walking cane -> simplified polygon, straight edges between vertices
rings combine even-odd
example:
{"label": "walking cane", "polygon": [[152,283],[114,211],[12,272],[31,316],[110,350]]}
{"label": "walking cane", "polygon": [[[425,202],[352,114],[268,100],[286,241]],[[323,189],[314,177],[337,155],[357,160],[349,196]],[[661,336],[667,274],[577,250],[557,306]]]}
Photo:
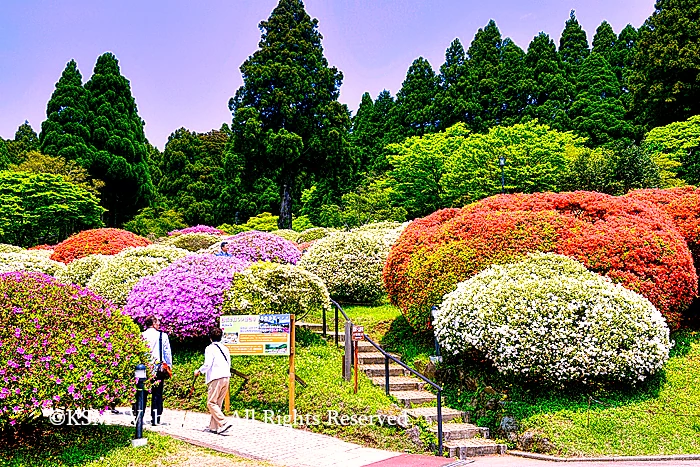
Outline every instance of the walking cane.
{"label": "walking cane", "polygon": [[[194,385],[198,375],[195,375],[193,378],[190,389],[187,402],[188,402],[188,407],[189,405],[194,392]],[[184,425],[186,418],[187,413],[190,409],[187,409],[183,418],[182,428]]]}

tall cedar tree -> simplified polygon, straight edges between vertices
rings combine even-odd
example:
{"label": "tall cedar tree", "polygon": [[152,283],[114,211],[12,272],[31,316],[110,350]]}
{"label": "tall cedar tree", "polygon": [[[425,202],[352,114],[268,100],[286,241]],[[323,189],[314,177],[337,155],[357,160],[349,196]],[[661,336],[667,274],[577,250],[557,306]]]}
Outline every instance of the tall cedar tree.
{"label": "tall cedar tree", "polygon": [[394,139],[400,140],[406,137],[419,136],[436,131],[438,125],[435,99],[437,95],[439,80],[428,60],[420,57],[415,59],[409,68],[405,79],[400,90],[397,95],[392,119],[394,123],[393,130],[395,134]]}
{"label": "tall cedar tree", "polygon": [[611,66],[613,62],[613,52],[615,49],[618,38],[612,27],[607,21],[603,21],[598,27],[592,41],[592,52],[597,53],[605,59]]}
{"label": "tall cedar tree", "polygon": [[570,81],[574,82],[579,69],[590,52],[587,37],[585,32],[580,25],[575,15],[575,11],[571,9],[570,17],[566,22],[560,38],[559,49],[559,55],[567,73],[567,77]]}
{"label": "tall cedar tree", "polygon": [[171,134],[159,161],[157,172],[161,174],[158,186],[158,191],[176,211],[182,214],[186,223],[190,225],[204,224],[209,225],[216,225],[229,221],[228,217],[224,218],[220,208],[220,197],[224,188],[223,171],[225,150],[229,139],[228,127],[224,126],[221,130],[214,130],[200,135],[182,127]]}
{"label": "tall cedar tree", "polygon": [[525,62],[529,80],[527,86],[530,91],[528,106],[525,111],[526,117],[539,119],[540,123],[548,125],[552,128],[562,131],[567,131],[571,129],[571,123],[568,116],[568,111],[574,92],[573,86],[566,78],[564,68],[552,39],[546,34],[542,32],[533,39],[528,48],[525,58]]}
{"label": "tall cedar tree", "polygon": [[136,104],[131,92],[129,81],[121,75],[116,57],[111,53],[106,53],[98,57],[91,79],[84,85],[89,97],[88,111],[88,120],[91,134],[90,143],[91,149],[86,156],[78,161],[94,178],[98,178],[106,182],[102,194],[102,204],[108,210],[106,217],[108,226],[120,226],[134,216],[138,210],[152,202],[154,191],[148,168],[148,156],[147,143],[144,132],[144,121],[139,117]]}
{"label": "tall cedar tree", "polygon": [[633,64],[634,69],[630,76],[629,85],[632,96],[632,109],[641,123],[651,128],[686,119],[700,113],[700,3],[696,0],[658,0],[655,4],[655,10],[640,30],[638,45]]}
{"label": "tall cedar tree", "polygon": [[21,163],[25,156],[28,152],[38,150],[39,146],[39,141],[38,136],[31,126],[28,121],[26,121],[18,127],[13,140],[7,140],[7,150],[9,154],[9,158],[10,162],[16,164]]}
{"label": "tall cedar tree", "polygon": [[343,76],[335,67],[329,67],[321,43],[322,37],[317,29],[319,20],[308,17],[301,0],[281,0],[267,21],[260,22],[261,38],[258,50],[242,64],[243,85],[229,102],[229,107],[233,114],[233,151],[242,155],[246,162],[246,169],[252,177],[272,179],[278,186],[281,197],[279,223],[279,228],[291,228],[291,210],[293,196],[296,201],[303,187],[315,176],[342,180],[341,173],[350,166],[347,136],[350,126],[350,120],[348,108],[337,101]]}
{"label": "tall cedar tree", "polygon": [[440,130],[443,130],[459,122],[466,122],[469,118],[470,80],[466,53],[460,40],[456,37],[446,51],[444,64],[440,67],[439,88],[436,100],[436,109]]}
{"label": "tall cedar tree", "polygon": [[499,86],[500,103],[498,115],[498,123],[504,125],[513,125],[520,122],[527,104],[528,97],[528,93],[525,62],[525,52],[509,38],[502,40],[501,55],[498,78]]}
{"label": "tall cedar tree", "polygon": [[620,99],[620,84],[607,60],[600,53],[594,52],[585,59],[577,76],[577,94],[570,111],[573,127],[578,134],[587,138],[589,145],[595,147],[620,142],[631,144],[635,137],[633,125],[625,119],[626,111]]}
{"label": "tall cedar tree", "polygon": [[499,94],[499,81],[498,77],[500,62],[500,50],[502,46],[502,39],[501,34],[494,21],[490,20],[484,28],[478,30],[467,52],[469,68],[471,72],[472,89],[470,94],[471,98],[470,112],[473,116],[472,120],[466,122],[472,131],[483,132],[498,123],[498,115],[500,111],[501,96]]}
{"label": "tall cedar tree", "polygon": [[66,66],[47,105],[46,113],[47,117],[41,126],[40,144],[41,152],[54,157],[61,157],[69,161],[88,160],[89,147],[87,143],[90,139],[90,131],[88,125],[88,102],[87,95],[82,83],[82,77],[75,61],[71,60]]}

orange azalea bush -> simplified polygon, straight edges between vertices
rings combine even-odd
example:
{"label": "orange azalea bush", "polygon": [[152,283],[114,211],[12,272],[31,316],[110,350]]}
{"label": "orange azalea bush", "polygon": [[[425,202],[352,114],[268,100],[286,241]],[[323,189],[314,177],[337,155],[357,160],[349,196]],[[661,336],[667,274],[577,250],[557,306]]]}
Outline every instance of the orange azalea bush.
{"label": "orange azalea bush", "polygon": [[697,279],[688,247],[667,217],[650,205],[633,199],[588,192],[569,193],[538,193],[527,195],[502,195],[489,198],[460,209],[445,209],[410,224],[393,247],[384,268],[383,277],[391,302],[400,307],[410,324],[419,330],[430,326],[430,307],[440,303],[444,294],[454,290],[456,284],[473,276],[490,265],[510,262],[536,251],[558,253],[580,261],[590,270],[601,274],[648,298],[660,311],[672,329],[679,328],[682,313],[697,294]]}
{"label": "orange azalea bush", "polygon": [[645,189],[632,191],[625,196],[652,204],[666,213],[670,218],[687,243],[693,258],[696,270],[700,267],[700,189],[693,187],[687,186],[664,189]]}
{"label": "orange azalea bush", "polygon": [[102,228],[100,229],[87,230],[74,235],[60,243],[55,247],[54,252],[51,256],[51,259],[62,262],[66,264],[83,257],[94,254],[114,255],[129,247],[145,246],[151,244],[149,240],[125,230],[110,228]]}

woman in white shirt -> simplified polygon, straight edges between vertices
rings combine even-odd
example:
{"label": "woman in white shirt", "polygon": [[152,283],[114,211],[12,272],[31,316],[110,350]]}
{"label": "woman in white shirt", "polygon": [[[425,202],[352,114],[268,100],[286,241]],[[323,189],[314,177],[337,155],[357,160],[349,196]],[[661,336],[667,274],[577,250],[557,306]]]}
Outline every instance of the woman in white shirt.
{"label": "woman in white shirt", "polygon": [[217,327],[212,327],[208,334],[211,344],[206,347],[204,364],[200,368],[194,372],[195,378],[200,374],[205,374],[208,389],[207,406],[211,415],[209,427],[204,430],[220,434],[226,432],[231,426],[226,420],[221,408],[225,397],[229,389],[229,382],[231,374],[230,368],[231,364],[230,352],[226,346],[221,344],[222,330]]}

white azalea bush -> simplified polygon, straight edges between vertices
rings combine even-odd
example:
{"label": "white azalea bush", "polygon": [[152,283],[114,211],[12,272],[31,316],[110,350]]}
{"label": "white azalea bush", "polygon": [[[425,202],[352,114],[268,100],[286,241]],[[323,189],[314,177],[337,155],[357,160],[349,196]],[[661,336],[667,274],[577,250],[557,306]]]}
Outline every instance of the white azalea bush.
{"label": "white azalea bush", "polygon": [[408,223],[403,224],[398,222],[392,221],[381,221],[383,222],[378,222],[366,224],[360,226],[353,229],[355,231],[375,230],[379,229],[381,230],[402,228],[400,227],[405,227]]}
{"label": "white azalea bush", "polygon": [[302,257],[297,266],[319,276],[327,286],[331,296],[335,299],[341,301],[361,303],[377,303],[386,293],[382,278],[382,270],[392,245],[399,237],[401,229],[373,229],[365,231],[338,232],[316,241]]}
{"label": "white azalea bush", "polygon": [[280,230],[276,230],[269,232],[275,235],[279,236],[287,240],[294,242],[296,242],[298,237],[299,237],[300,233],[290,229],[278,229]]}
{"label": "white azalea bush", "polygon": [[65,268],[56,274],[56,278],[61,282],[67,284],[74,284],[85,287],[88,282],[96,271],[112,257],[111,255],[93,254],[75,260],[67,264]]}
{"label": "white azalea bush", "polygon": [[28,251],[20,247],[8,244],[0,243],[0,253],[18,253],[25,252]]}
{"label": "white azalea bush", "polygon": [[454,291],[445,295],[433,321],[435,334],[445,353],[457,354],[472,349],[480,350],[500,372],[533,380],[546,380],[555,383],[601,381],[638,382],[659,370],[668,358],[671,345],[668,328],[661,314],[646,298],[588,270],[575,260],[555,254],[532,254],[519,263],[492,266],[466,281],[459,283]]}
{"label": "white azalea bush", "polygon": [[120,308],[126,305],[128,294],[141,278],[154,275],[171,264],[168,259],[160,257],[136,256],[114,256],[99,267],[85,286],[98,295],[110,301]]}
{"label": "white azalea bush", "polygon": [[323,238],[333,233],[337,232],[337,230],[329,228],[319,227],[315,227],[313,228],[307,229],[302,232],[298,234],[296,241],[298,244],[309,242]]}
{"label": "white azalea bush", "polygon": [[204,233],[187,233],[182,235],[172,236],[167,238],[160,244],[172,246],[194,252],[207,248],[221,240],[220,236]]}
{"label": "white azalea bush", "polygon": [[330,295],[323,281],[316,275],[292,265],[267,262],[257,262],[241,272],[234,275],[231,288],[226,292],[222,306],[222,314],[295,314],[295,318],[299,320],[306,316],[321,319],[323,311],[330,312]]}
{"label": "white azalea bush", "polygon": [[165,259],[169,265],[170,264],[181,258],[182,258],[193,253],[188,250],[172,246],[160,244],[153,244],[143,247],[130,247],[120,252],[115,256],[126,257],[137,257],[160,258]]}
{"label": "white azalea bush", "polygon": [[28,254],[25,249],[20,252],[0,252],[0,273],[19,271],[38,272],[53,276],[66,269],[64,264],[39,255]]}

